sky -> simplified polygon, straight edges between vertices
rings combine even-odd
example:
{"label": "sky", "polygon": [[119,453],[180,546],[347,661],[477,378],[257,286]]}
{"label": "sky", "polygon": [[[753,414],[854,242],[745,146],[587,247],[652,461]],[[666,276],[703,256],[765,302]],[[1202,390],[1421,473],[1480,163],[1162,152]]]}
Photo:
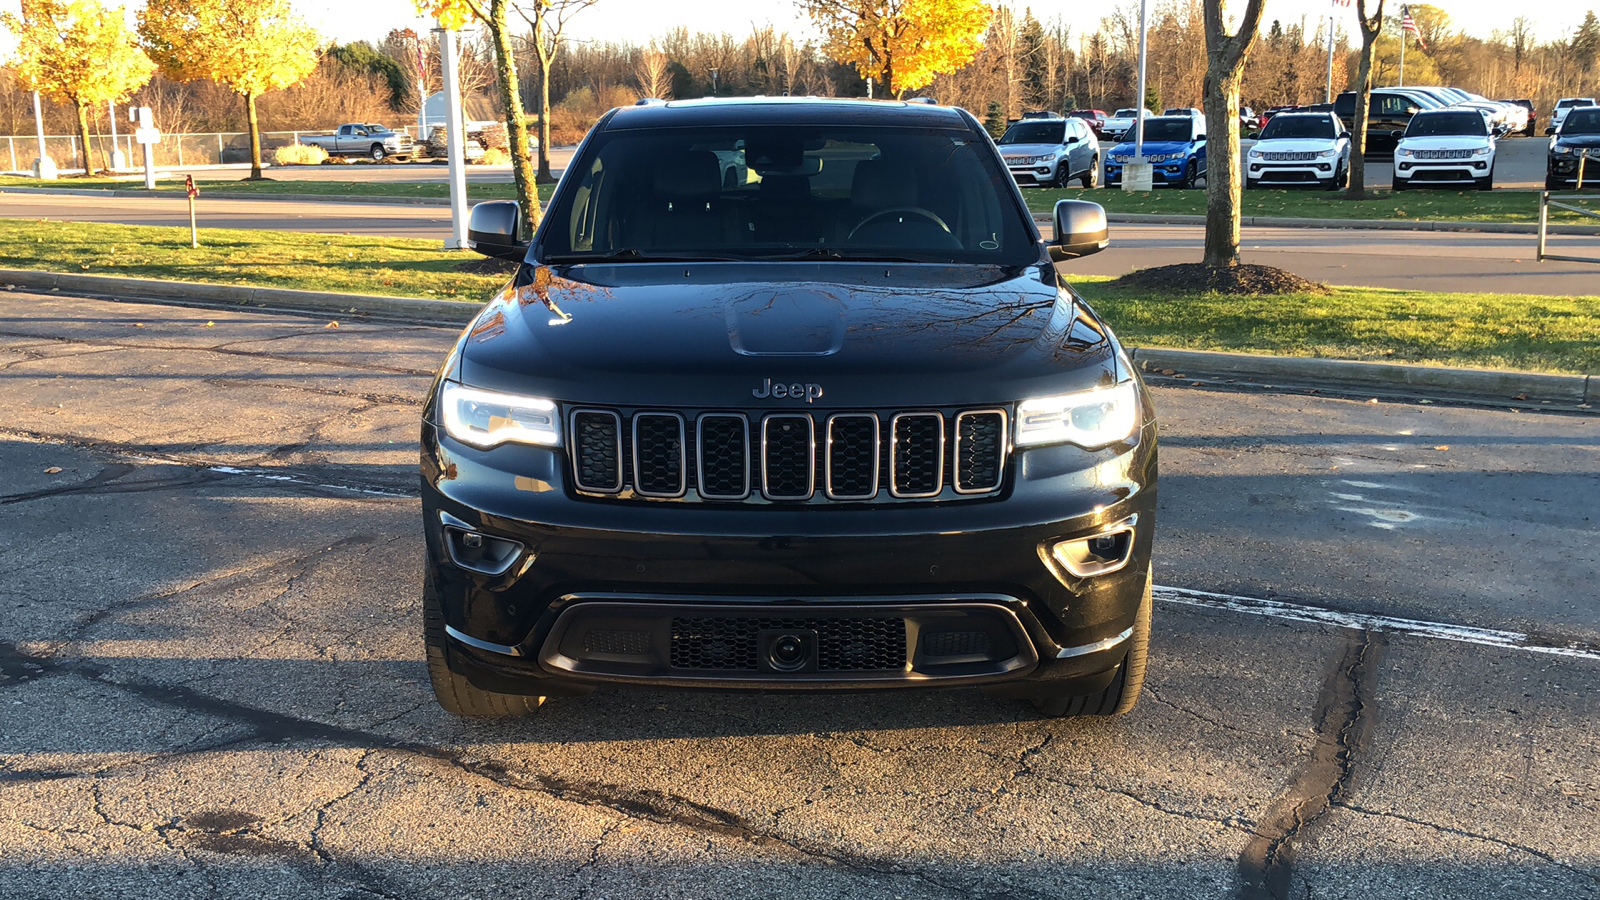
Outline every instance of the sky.
{"label": "sky", "polygon": [[[779,0],[692,0],[686,4],[656,0],[600,0],[595,6],[572,19],[569,33],[582,40],[644,42],[682,24],[692,31],[725,32],[741,37],[755,26],[769,25],[796,35],[814,36],[796,3]],[[1528,15],[1540,41],[1560,38],[1576,30],[1588,9],[1600,8],[1600,0],[1539,0],[1521,9],[1502,0],[1441,0],[1432,4],[1447,11],[1456,27],[1485,38],[1496,29],[1507,29],[1516,14]],[[324,34],[341,42],[380,38],[391,28],[420,28],[430,23],[416,16],[411,0],[357,0],[353,2],[318,2],[314,0],[293,0],[303,15]],[[1041,21],[1058,18],[1076,33],[1092,32],[1120,0],[1048,0],[1032,3],[1021,0]],[[1298,21],[1303,15],[1310,24],[1333,8],[1348,31],[1355,31],[1355,13],[1351,7],[1330,7],[1330,0],[1266,0],[1264,20]],[[1234,0],[1226,6],[1231,11],[1243,11],[1244,0]],[[1398,9],[1398,3],[1388,0],[1386,8]],[[16,0],[0,0],[0,5],[9,5]]]}

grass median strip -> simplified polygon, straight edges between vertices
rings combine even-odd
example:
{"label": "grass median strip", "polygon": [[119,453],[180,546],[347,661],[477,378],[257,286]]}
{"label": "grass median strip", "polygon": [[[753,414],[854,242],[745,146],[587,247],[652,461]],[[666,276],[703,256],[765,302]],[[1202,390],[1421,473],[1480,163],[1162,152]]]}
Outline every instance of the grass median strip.
{"label": "grass median strip", "polygon": [[201,228],[199,249],[190,248],[188,228],[0,219],[0,245],[6,248],[3,267],[75,274],[93,274],[222,284],[459,300],[481,302],[507,279],[503,276],[460,272],[461,264],[483,259],[472,252],[445,252],[437,240]]}
{"label": "grass median strip", "polygon": [[[1211,294],[1162,294],[1120,286],[1101,276],[1072,279],[1129,345],[1600,375],[1600,296],[1544,296],[1481,294],[1444,294],[1337,286],[1328,296],[1284,295],[1240,297]],[[202,229],[200,249],[190,249],[188,229],[29,220],[0,219],[0,240],[7,249],[4,267],[45,271],[482,302],[504,283],[506,276],[462,271],[463,264],[481,260],[475,254],[443,251],[438,241],[283,232]]]}
{"label": "grass median strip", "polygon": [[1201,293],[1154,296],[1150,291],[1127,288],[1102,277],[1071,279],[1081,292],[1113,326],[1125,344],[1141,346],[1577,374],[1600,374],[1600,296],[1547,296],[1477,293],[1436,293],[1335,285],[1329,295],[1282,294],[1251,297]]}
{"label": "grass median strip", "polygon": [[[1395,194],[1384,191],[1370,193],[1370,199],[1352,202],[1339,193],[1304,190],[1262,189],[1243,192],[1240,215],[1250,217],[1460,222],[1471,223],[1537,223],[1539,200],[1537,191],[1489,191],[1413,190]],[[1059,199],[1082,199],[1100,203],[1108,212],[1166,215],[1205,215],[1207,193],[1203,190],[1163,190],[1147,192],[1076,188],[1054,189],[1024,189],[1024,199],[1034,212],[1049,212]],[[1600,224],[1600,220],[1552,207],[1550,220]],[[1594,191],[1591,206],[1600,213],[1600,191]]]}

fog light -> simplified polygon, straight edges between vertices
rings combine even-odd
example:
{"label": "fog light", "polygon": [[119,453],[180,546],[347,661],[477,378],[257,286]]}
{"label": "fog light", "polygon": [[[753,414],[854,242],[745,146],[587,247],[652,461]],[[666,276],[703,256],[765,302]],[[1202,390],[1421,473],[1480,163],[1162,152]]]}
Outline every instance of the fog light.
{"label": "fog light", "polygon": [[447,551],[455,564],[464,569],[486,575],[497,576],[504,574],[523,554],[524,547],[521,543],[472,530],[453,517],[443,525],[442,532]]}
{"label": "fog light", "polygon": [[1077,577],[1084,578],[1112,573],[1124,567],[1130,560],[1136,517],[1131,517],[1099,534],[1088,537],[1057,541],[1048,545],[1048,555],[1055,564]]}

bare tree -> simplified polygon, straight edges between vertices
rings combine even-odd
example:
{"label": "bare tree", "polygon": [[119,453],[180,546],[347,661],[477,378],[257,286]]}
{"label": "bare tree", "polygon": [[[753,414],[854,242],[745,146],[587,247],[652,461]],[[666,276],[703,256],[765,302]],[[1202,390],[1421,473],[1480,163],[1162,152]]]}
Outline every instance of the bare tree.
{"label": "bare tree", "polygon": [[1239,264],[1241,196],[1239,148],[1239,112],[1242,75],[1250,50],[1258,35],[1264,0],[1249,0],[1235,32],[1230,35],[1226,30],[1222,0],[1203,0],[1205,41],[1209,61],[1204,79],[1203,97],[1207,124],[1207,205],[1205,246],[1203,264],[1209,267],[1233,266]]}
{"label": "bare tree", "polygon": [[551,169],[549,156],[551,103],[550,98],[550,79],[552,67],[561,48],[564,30],[572,17],[595,4],[599,0],[526,0],[515,7],[532,29],[532,44],[537,56],[540,71],[538,171],[536,177],[537,183],[551,183],[555,181]]}
{"label": "bare tree", "polygon": [[671,99],[671,75],[666,54],[652,45],[639,52],[635,68],[635,76],[643,96],[661,99]]}
{"label": "bare tree", "polygon": [[1356,80],[1351,145],[1351,164],[1347,195],[1350,200],[1365,199],[1365,178],[1364,155],[1367,143],[1367,130],[1373,63],[1376,40],[1383,27],[1384,0],[1377,0],[1374,12],[1369,16],[1367,12],[1367,0],[1357,0],[1356,9],[1362,41]]}

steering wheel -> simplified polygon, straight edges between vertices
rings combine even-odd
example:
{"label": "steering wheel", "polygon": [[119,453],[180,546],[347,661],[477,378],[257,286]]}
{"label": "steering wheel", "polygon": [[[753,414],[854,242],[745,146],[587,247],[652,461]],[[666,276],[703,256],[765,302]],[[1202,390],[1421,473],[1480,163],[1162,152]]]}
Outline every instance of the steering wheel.
{"label": "steering wheel", "polygon": [[901,206],[887,209],[871,214],[858,223],[847,236],[846,240],[854,239],[858,232],[874,221],[888,216],[900,214],[912,214],[928,220],[940,227],[947,234],[951,232],[950,228],[938,215],[927,209],[915,206]]}

